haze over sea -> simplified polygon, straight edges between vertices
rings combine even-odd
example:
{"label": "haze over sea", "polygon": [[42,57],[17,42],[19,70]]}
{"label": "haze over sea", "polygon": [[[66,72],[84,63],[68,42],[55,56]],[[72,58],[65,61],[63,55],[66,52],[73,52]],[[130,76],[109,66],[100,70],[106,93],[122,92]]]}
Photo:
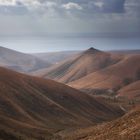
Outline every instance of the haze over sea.
{"label": "haze over sea", "polygon": [[1,46],[12,49],[22,52],[29,53],[48,52],[62,51],[75,50],[84,50],[91,47],[94,47],[98,49],[105,50],[118,50],[125,49],[129,50],[140,49],[139,43],[140,45],[140,39],[138,38],[109,38],[101,37],[103,38],[93,37],[95,38],[89,37],[79,37],[73,38],[75,37],[67,38],[58,38],[32,37],[28,38],[24,37],[25,38],[12,37],[14,38],[0,38],[0,46]]}

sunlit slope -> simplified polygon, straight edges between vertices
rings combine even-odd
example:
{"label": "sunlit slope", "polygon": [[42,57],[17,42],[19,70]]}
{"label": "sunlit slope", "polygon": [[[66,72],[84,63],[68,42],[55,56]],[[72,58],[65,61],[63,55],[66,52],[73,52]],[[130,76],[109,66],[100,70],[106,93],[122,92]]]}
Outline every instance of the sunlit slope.
{"label": "sunlit slope", "polygon": [[140,71],[140,55],[126,55],[122,60],[115,64],[103,69],[96,72],[94,72],[88,75],[87,76],[73,82],[69,83],[69,85],[78,89],[118,89],[123,87],[133,82],[137,81],[140,77],[139,75]]}

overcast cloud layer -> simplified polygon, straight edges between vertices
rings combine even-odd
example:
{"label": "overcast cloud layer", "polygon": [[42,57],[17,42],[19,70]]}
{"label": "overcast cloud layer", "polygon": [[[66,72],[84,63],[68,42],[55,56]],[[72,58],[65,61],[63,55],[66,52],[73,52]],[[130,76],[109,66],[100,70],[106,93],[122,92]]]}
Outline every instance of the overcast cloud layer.
{"label": "overcast cloud layer", "polygon": [[80,35],[89,34],[94,34],[98,35],[109,33],[112,35],[123,35],[127,36],[132,35],[140,36],[140,0],[0,0],[0,36],[21,35],[34,35],[41,36],[39,35],[58,34],[62,35],[67,34],[76,34]]}

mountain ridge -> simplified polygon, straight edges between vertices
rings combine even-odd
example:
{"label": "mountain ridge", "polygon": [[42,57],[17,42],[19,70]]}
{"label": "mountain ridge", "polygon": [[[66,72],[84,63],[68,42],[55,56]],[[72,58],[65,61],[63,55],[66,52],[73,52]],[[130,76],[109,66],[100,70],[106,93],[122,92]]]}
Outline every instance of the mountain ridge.
{"label": "mountain ridge", "polygon": [[28,54],[22,53],[17,51],[2,47],[0,47],[0,66],[8,68],[21,72],[23,72],[27,73],[34,70],[38,70],[37,69],[51,66],[51,64],[47,62],[41,60],[34,56]]}
{"label": "mountain ridge", "polygon": [[35,76],[39,76],[41,77],[48,78],[64,83],[68,83],[74,81],[83,77],[86,76],[86,75],[104,68],[117,62],[120,60],[120,57],[113,55],[109,53],[103,52],[99,50],[93,48],[89,48],[89,49],[83,52],[76,57],[76,56],[67,61],[65,61],[57,65],[53,66],[48,69],[46,69],[35,72],[34,73]]}
{"label": "mountain ridge", "polygon": [[[122,86],[125,84],[127,84],[126,79],[127,81],[129,80],[130,82],[136,79],[137,79],[137,73],[138,73],[140,69],[140,65],[139,63],[140,59],[140,55],[126,55],[122,60],[117,63],[99,71],[92,73],[76,81],[69,83],[70,86],[80,89],[85,88],[89,88],[108,89],[112,89],[117,87]],[[90,80],[91,79],[93,80]]]}

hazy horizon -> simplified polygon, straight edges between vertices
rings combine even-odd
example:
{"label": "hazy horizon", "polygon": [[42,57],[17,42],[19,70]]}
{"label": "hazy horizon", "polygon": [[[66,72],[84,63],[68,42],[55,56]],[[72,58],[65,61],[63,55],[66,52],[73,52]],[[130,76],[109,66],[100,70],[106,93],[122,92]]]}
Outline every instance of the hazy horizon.
{"label": "hazy horizon", "polygon": [[39,37],[41,38],[8,38],[10,39],[4,38],[0,39],[0,46],[18,51],[26,53],[32,53],[51,52],[66,51],[81,50],[85,50],[91,47],[93,47],[97,49],[106,51],[111,50],[134,50],[139,49],[140,39],[138,38],[96,38],[73,38],[43,38]]}
{"label": "hazy horizon", "polygon": [[140,48],[139,43],[140,45],[140,1],[138,0],[0,0],[0,46],[6,47],[12,49],[23,52],[31,53],[38,52],[49,52],[69,50],[84,50],[93,47],[103,50],[138,49]]}

